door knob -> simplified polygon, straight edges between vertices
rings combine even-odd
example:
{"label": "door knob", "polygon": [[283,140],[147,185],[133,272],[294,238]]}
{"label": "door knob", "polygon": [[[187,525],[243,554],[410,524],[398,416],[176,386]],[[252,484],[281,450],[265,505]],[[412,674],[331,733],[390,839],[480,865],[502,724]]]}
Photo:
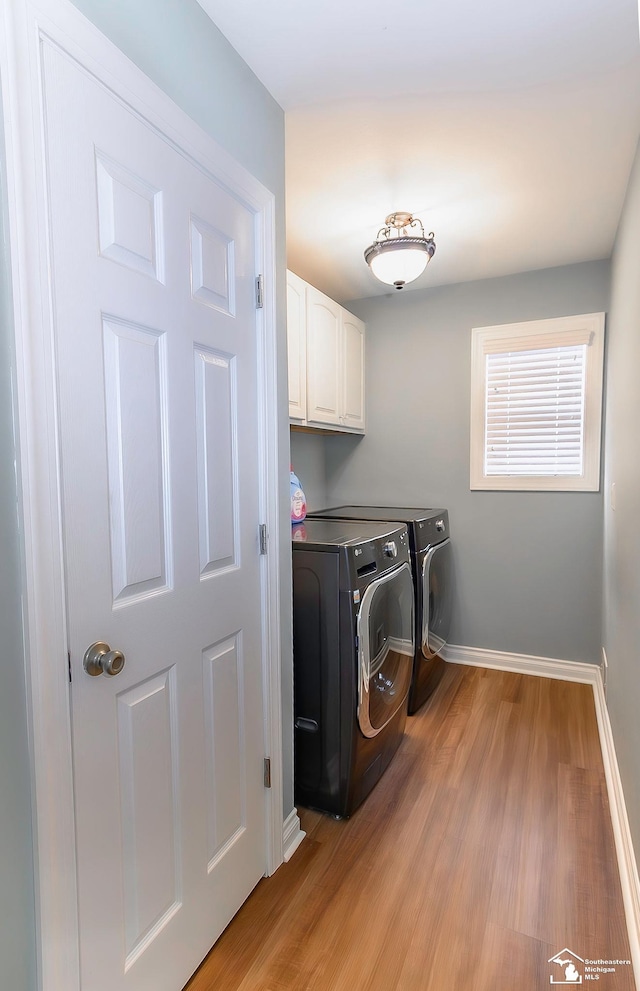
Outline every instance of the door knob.
{"label": "door knob", "polygon": [[83,661],[84,670],[90,675],[95,677],[102,674],[114,676],[120,673],[124,667],[125,663],[125,656],[120,650],[112,650],[107,643],[98,641],[93,644],[86,650]]}

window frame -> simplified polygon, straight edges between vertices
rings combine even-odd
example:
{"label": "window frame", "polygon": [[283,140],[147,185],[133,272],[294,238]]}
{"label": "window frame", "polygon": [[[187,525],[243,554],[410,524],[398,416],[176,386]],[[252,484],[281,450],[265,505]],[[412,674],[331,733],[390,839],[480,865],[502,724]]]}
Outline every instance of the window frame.
{"label": "window frame", "polygon": [[[601,449],[605,315],[602,312],[477,328],[473,328],[471,334],[470,473],[470,490],[525,491],[599,491],[601,470],[600,459]],[[565,346],[581,336],[587,341],[585,368],[583,467],[583,475],[484,475],[486,410],[485,406],[486,384],[486,353],[506,353],[510,350],[531,350]]]}

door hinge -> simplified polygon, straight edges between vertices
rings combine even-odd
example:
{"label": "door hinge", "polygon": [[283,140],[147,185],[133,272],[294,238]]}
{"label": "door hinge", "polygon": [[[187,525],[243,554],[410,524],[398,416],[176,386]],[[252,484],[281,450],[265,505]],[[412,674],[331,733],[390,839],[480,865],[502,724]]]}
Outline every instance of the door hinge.
{"label": "door hinge", "polygon": [[264,287],[263,276],[259,275],[256,279],[256,308],[263,308],[264,291]]}
{"label": "door hinge", "polygon": [[260,555],[267,555],[267,543],[268,539],[267,528],[266,524],[259,524],[259,537]]}
{"label": "door hinge", "polygon": [[264,757],[264,787],[271,789],[271,763],[270,758]]}

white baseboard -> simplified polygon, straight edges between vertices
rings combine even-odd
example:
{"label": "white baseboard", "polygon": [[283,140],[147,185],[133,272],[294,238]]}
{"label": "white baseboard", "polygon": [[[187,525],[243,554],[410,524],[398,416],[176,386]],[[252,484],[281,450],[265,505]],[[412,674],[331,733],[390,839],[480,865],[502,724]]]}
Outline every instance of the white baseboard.
{"label": "white baseboard", "polygon": [[442,656],[450,663],[489,668],[582,683],[594,684],[601,675],[597,665],[536,656],[510,653],[479,648],[454,645],[447,645],[442,651]]}
{"label": "white baseboard", "polygon": [[593,688],[595,708],[611,815],[632,960],[637,986],[640,990],[640,882],[626,808],[600,666],[596,665],[454,645],[447,645],[441,653],[447,662],[495,669],[562,680],[591,684]]}
{"label": "white baseboard", "polygon": [[613,828],[632,959],[636,982],[636,986],[640,989],[640,882],[617,759],[612,731],[600,669],[598,667],[598,677],[594,685],[594,697]]}
{"label": "white baseboard", "polygon": [[302,841],[306,834],[301,828],[300,820],[295,807],[283,824],[283,856],[284,862],[288,862],[291,858]]}

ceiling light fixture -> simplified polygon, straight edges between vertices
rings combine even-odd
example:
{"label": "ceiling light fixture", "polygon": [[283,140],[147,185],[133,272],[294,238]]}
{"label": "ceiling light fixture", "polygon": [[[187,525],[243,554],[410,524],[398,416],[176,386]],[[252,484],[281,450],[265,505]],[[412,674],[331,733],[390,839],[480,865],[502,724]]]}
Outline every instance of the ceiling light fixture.
{"label": "ceiling light fixture", "polygon": [[377,279],[399,290],[419,277],[425,269],[436,249],[433,231],[425,236],[424,227],[421,221],[406,212],[396,212],[386,217],[385,226],[380,229],[374,242],[364,252],[365,259]]}

